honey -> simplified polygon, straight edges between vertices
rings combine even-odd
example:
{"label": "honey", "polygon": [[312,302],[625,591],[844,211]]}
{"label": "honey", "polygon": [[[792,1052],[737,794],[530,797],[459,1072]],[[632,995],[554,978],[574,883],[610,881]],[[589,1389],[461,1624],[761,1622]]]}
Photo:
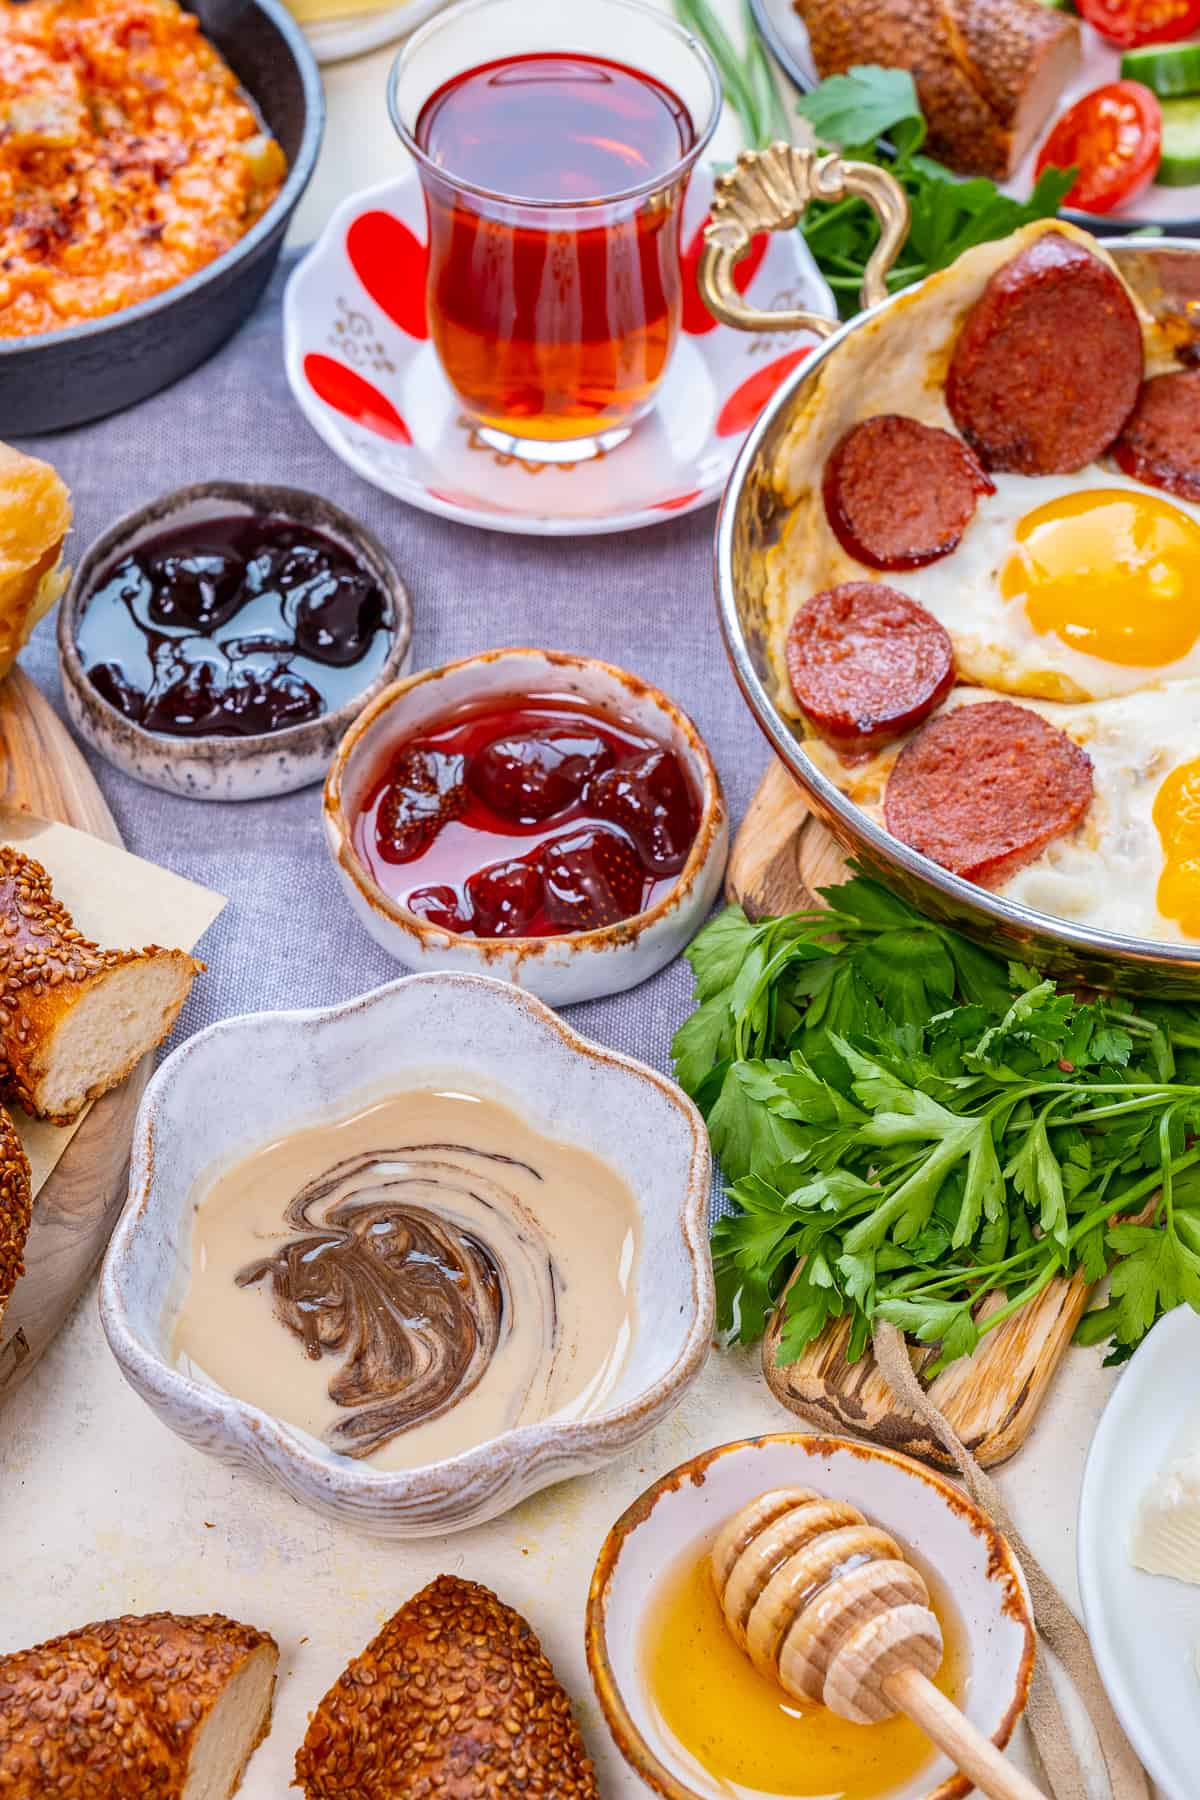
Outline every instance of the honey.
{"label": "honey", "polygon": [[[690,1761],[700,1764],[723,1790],[826,1800],[880,1800],[901,1791],[939,1755],[916,1725],[901,1715],[875,1725],[854,1725],[821,1706],[798,1701],[758,1672],[727,1629],[712,1583],[708,1544],[698,1551],[694,1546],[667,1571],[653,1600],[642,1638],[641,1659],[646,1690],[665,1734]],[[969,1676],[963,1627],[951,1600],[925,1566],[921,1566],[947,1649],[935,1685],[961,1708],[966,1700]]]}

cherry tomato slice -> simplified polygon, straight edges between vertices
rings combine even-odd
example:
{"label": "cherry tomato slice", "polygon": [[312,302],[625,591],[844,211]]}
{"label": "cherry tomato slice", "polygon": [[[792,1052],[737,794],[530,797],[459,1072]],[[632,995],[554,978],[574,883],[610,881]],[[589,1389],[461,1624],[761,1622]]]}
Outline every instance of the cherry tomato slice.
{"label": "cherry tomato slice", "polygon": [[1057,121],[1039,152],[1036,167],[1039,176],[1046,167],[1077,168],[1078,176],[1062,204],[1085,212],[1105,214],[1133,200],[1152,182],[1160,161],[1162,136],[1162,113],[1157,97],[1141,83],[1123,80],[1097,88],[1080,99]]}
{"label": "cherry tomato slice", "polygon": [[1191,35],[1200,29],[1200,0],[1077,0],[1078,9],[1084,19],[1108,39],[1124,48],[1177,40]]}

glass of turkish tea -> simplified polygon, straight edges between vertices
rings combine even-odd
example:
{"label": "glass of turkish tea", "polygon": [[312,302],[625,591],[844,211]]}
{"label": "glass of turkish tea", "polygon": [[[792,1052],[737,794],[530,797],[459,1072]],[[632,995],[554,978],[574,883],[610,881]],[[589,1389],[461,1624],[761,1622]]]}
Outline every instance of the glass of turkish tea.
{"label": "glass of turkish tea", "polygon": [[469,423],[490,447],[538,463],[578,462],[615,447],[651,407],[677,337],[682,302],[681,215],[687,180],[719,119],[722,90],[705,48],[673,19],[634,0],[463,0],[410,37],[392,69],[388,95],[393,122],[421,172],[429,223],[428,316],[433,345]]}

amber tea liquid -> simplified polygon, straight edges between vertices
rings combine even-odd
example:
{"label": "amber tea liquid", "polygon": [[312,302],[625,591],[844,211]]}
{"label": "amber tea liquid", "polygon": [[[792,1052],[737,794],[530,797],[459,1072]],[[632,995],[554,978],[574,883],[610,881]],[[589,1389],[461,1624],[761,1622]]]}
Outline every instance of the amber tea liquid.
{"label": "amber tea liquid", "polygon": [[679,241],[683,180],[674,172],[696,140],[685,106],[666,86],[645,73],[593,56],[539,53],[493,61],[456,76],[433,93],[422,108],[413,135],[437,171],[424,173],[430,232],[429,308],[431,333],[445,372],[474,421],[489,433],[564,449],[581,440],[616,441],[647,407],[665,369],[678,329],[681,300]]}

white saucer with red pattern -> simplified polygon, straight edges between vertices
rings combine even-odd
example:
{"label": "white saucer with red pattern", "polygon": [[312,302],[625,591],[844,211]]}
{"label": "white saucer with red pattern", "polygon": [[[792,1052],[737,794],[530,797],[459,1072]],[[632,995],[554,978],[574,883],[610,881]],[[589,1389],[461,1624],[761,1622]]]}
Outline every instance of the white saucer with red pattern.
{"label": "white saucer with red pattern", "polygon": [[[537,464],[489,447],[464,418],[429,340],[425,306],[426,220],[422,191],[414,173],[345,201],[289,279],[284,302],[284,346],[289,384],[308,420],[339,457],[365,479],[413,506],[471,525],[517,534],[573,536],[631,530],[707,505],[719,497],[745,434],[777,387],[814,346],[812,334],[744,334],[716,323],[703,307],[694,280],[711,195],[712,175],[698,168],[690,185],[683,221],[685,293],[682,330],[653,410],[618,447],[585,462]],[[800,307],[834,318],[834,302],[797,231],[760,237],[737,271],[738,286],[764,311]]]}

